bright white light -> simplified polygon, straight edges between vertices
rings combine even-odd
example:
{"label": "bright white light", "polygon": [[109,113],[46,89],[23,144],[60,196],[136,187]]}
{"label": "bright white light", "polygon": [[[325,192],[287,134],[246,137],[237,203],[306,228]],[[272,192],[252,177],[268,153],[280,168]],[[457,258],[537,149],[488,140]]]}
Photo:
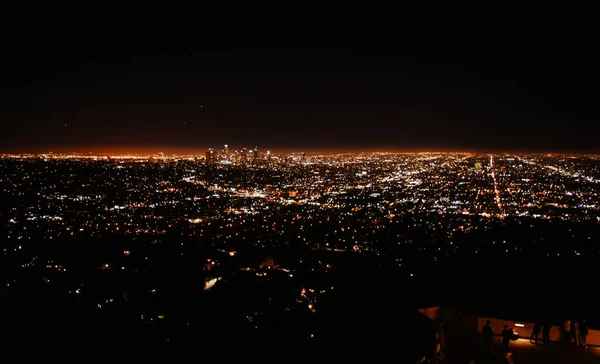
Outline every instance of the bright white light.
{"label": "bright white light", "polygon": [[217,282],[217,281],[221,279],[219,276],[218,278],[216,278],[210,279],[205,282],[204,291],[207,291],[211,289]]}
{"label": "bright white light", "polygon": [[525,327],[525,325],[523,324],[517,323],[513,326],[520,327]]}

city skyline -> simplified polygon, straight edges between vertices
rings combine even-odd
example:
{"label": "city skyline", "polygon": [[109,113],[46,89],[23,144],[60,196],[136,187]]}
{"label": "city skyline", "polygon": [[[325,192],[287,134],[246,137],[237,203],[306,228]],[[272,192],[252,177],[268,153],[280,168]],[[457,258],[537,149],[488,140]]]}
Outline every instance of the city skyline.
{"label": "city skyline", "polygon": [[[581,149],[573,148],[566,149],[560,148],[466,148],[462,149],[458,148],[381,148],[374,147],[370,148],[339,148],[335,149],[319,148],[281,148],[262,146],[263,150],[278,154],[297,154],[301,153],[316,154],[340,154],[349,153],[353,154],[366,153],[390,153],[395,154],[428,153],[487,153],[500,154],[504,153],[545,154],[571,154],[594,155],[600,154],[600,148]],[[42,148],[38,147],[24,148],[0,148],[0,154],[9,155],[24,155],[29,154],[33,155],[50,154],[62,155],[75,154],[117,155],[130,154],[142,155],[163,154],[171,156],[176,155],[205,155],[206,150],[221,148],[216,144],[208,144],[204,146],[182,147],[92,147],[74,148],[70,147]],[[234,151],[252,147],[253,143],[229,145],[229,149]]]}

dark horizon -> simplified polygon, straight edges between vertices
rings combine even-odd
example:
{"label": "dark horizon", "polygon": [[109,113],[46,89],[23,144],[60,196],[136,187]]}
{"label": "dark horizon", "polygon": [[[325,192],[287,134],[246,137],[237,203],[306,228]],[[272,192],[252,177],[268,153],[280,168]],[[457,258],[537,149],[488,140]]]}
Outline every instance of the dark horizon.
{"label": "dark horizon", "polygon": [[298,49],[269,50],[261,49],[235,49],[214,51],[191,48],[185,51],[161,52],[156,49],[136,50],[109,48],[90,50],[64,47],[53,49],[53,56],[38,64],[32,52],[14,53],[3,75],[0,148],[2,152],[81,151],[104,149],[185,149],[200,150],[225,144],[276,150],[316,151],[339,150],[498,151],[593,152],[600,149],[600,111],[595,107],[600,92],[594,85],[600,78],[593,56],[580,49],[578,53],[556,54],[560,47],[528,51],[516,44],[503,50],[458,48],[454,51],[418,52],[390,48]]}

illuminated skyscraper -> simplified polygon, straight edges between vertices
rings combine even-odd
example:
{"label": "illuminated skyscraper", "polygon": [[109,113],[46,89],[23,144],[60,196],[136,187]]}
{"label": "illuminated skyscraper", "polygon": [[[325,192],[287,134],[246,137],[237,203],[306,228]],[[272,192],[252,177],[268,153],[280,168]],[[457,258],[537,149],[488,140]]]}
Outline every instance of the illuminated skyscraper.
{"label": "illuminated skyscraper", "polygon": [[216,163],[216,158],[215,151],[211,148],[206,151],[206,158],[205,163],[208,164],[212,164]]}
{"label": "illuminated skyscraper", "polygon": [[306,162],[306,155],[303,151],[301,154],[301,157],[300,162],[303,164],[307,163]]}
{"label": "illuminated skyscraper", "polygon": [[241,161],[240,159],[241,164],[246,164],[248,161],[248,150],[246,148],[242,148],[241,155]]}
{"label": "illuminated skyscraper", "polygon": [[258,162],[258,148],[256,145],[254,148],[254,152],[252,161],[255,166]]}
{"label": "illuminated skyscraper", "polygon": [[226,144],[224,145],[223,154],[223,159],[225,160],[229,160],[229,154],[228,145]]}

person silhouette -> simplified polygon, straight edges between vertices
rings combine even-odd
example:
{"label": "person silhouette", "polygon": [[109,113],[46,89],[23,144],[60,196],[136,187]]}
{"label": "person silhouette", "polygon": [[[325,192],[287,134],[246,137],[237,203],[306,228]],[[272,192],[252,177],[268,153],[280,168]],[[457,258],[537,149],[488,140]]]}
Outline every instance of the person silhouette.
{"label": "person silhouette", "polygon": [[540,322],[536,322],[534,325],[532,332],[532,334],[530,338],[530,342],[537,343],[540,333],[542,329],[542,325]]}
{"label": "person silhouette", "polygon": [[438,342],[442,351],[446,351],[445,337],[444,322],[442,322],[444,321],[440,322],[437,335],[438,337]]}
{"label": "person silhouette", "polygon": [[542,341],[544,346],[546,346],[550,340],[549,338],[552,325],[548,322],[544,323],[542,331]]}
{"label": "person silhouette", "polygon": [[571,341],[572,336],[571,329],[571,321],[567,319],[567,320],[564,321],[563,326],[563,339],[565,343],[570,343]]}
{"label": "person silhouette", "polygon": [[581,346],[581,341],[580,328],[578,320],[574,320],[572,324],[572,335],[576,346]]}
{"label": "person silhouette", "polygon": [[483,326],[482,331],[484,341],[484,345],[486,352],[494,354],[493,333],[493,329],[491,326],[491,321],[487,320],[485,325]]}
{"label": "person silhouette", "polygon": [[504,325],[504,328],[502,334],[502,339],[504,351],[505,355],[506,354],[510,353],[510,342],[513,335],[513,330],[506,325]]}
{"label": "person silhouette", "polygon": [[581,324],[579,330],[580,328],[581,341],[581,345],[586,348],[587,348],[587,336],[589,333],[589,328],[587,323],[586,320],[582,320]]}

